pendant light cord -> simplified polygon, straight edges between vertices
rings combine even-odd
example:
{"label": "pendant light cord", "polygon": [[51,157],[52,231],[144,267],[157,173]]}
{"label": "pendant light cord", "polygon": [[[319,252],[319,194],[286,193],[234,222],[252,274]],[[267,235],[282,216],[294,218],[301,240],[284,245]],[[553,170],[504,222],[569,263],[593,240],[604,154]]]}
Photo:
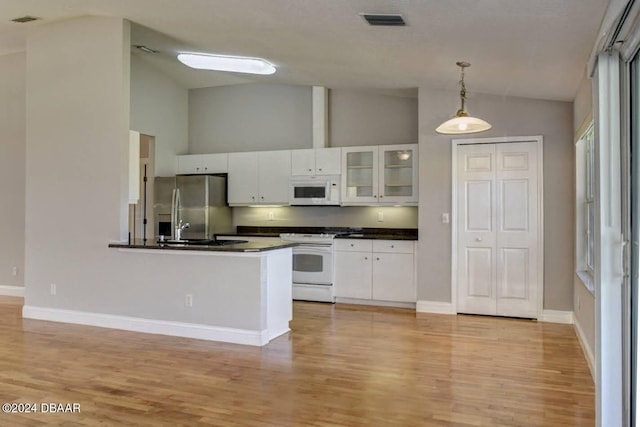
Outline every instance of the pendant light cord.
{"label": "pendant light cord", "polygon": [[466,90],[464,79],[464,73],[465,65],[460,65],[461,69],[461,78],[460,82],[461,88],[460,92],[461,102],[461,111],[465,111]]}

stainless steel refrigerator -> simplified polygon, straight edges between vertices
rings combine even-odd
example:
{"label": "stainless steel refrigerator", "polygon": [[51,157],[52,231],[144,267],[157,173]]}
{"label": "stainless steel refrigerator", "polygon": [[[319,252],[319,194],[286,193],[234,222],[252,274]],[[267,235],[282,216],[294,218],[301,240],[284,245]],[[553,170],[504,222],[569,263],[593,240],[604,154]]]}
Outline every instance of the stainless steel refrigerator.
{"label": "stainless steel refrigerator", "polygon": [[189,223],[189,227],[182,231],[181,239],[211,239],[214,234],[232,232],[232,226],[231,210],[227,203],[227,193],[226,176],[202,175],[180,175],[173,177],[156,177],[154,184],[154,206],[155,232],[156,238],[163,236],[167,239],[175,239],[175,228],[182,220],[182,224]]}

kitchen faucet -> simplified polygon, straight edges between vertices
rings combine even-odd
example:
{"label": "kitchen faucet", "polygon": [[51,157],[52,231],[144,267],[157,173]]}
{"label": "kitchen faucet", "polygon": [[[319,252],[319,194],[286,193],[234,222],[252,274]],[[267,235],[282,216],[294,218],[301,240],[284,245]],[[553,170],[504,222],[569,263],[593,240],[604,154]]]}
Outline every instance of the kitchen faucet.
{"label": "kitchen faucet", "polygon": [[182,240],[182,233],[184,229],[190,228],[190,223],[187,223],[189,222],[183,224],[183,220],[180,220],[178,224],[175,228],[175,240]]}

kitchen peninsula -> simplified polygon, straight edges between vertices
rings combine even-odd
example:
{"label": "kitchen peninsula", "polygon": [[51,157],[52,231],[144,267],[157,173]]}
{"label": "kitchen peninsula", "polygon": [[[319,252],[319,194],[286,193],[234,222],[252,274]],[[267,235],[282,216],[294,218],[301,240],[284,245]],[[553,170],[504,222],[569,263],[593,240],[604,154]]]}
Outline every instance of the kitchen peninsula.
{"label": "kitchen peninsula", "polygon": [[289,331],[289,322],[292,318],[292,244],[284,242],[271,243],[251,242],[219,246],[186,246],[174,247],[153,243],[132,242],[110,244],[119,266],[129,271],[127,281],[140,290],[140,299],[121,309],[122,315],[109,315],[32,307],[25,307],[25,317],[109,327],[135,331],[260,346]]}

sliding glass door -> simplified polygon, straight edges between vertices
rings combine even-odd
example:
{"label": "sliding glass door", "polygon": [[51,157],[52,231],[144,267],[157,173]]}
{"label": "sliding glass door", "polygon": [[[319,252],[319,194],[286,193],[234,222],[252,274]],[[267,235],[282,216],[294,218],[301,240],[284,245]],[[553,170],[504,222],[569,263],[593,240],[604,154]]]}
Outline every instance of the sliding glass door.
{"label": "sliding glass door", "polygon": [[640,418],[637,411],[640,406],[638,387],[640,382],[638,356],[638,334],[639,326],[638,307],[640,267],[640,54],[636,54],[630,64],[630,77],[629,81],[630,97],[629,123],[630,127],[630,177],[629,181],[630,201],[630,226],[631,230],[630,265],[630,274],[625,287],[625,300],[624,309],[625,334],[626,338],[625,343],[625,368],[629,371],[627,389],[630,394],[631,426],[640,425]]}

